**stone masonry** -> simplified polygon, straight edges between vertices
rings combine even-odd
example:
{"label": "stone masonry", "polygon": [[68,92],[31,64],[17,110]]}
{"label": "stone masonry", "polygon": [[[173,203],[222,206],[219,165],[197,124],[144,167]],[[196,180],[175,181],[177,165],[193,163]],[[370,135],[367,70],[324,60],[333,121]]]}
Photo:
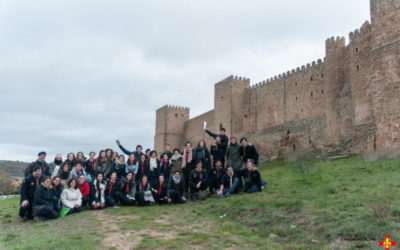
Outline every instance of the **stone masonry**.
{"label": "stone masonry", "polygon": [[207,121],[209,130],[218,133],[220,127],[227,128],[227,136],[248,137],[250,142],[254,143],[264,158],[277,157],[302,151],[328,150],[341,146],[345,152],[357,154],[385,151],[398,148],[400,143],[400,0],[370,0],[371,22],[365,22],[362,27],[349,34],[349,42],[346,46],[345,37],[333,37],[326,40],[326,57],[250,86],[250,79],[234,76],[230,76],[215,84],[214,109],[189,120],[189,108],[171,106],[167,105],[157,110],[156,117],[155,150],[162,152],[166,144],[179,148],[187,139],[195,144],[201,139],[206,139],[207,144],[211,144],[211,138],[203,132],[203,122]]}

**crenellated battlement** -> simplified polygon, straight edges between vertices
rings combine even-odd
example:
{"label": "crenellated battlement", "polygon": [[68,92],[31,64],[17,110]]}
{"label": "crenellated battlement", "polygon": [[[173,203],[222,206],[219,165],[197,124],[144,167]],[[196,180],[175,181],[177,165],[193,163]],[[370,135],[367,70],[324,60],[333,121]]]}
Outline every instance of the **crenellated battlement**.
{"label": "crenellated battlement", "polygon": [[164,105],[164,106],[158,109],[159,110],[166,110],[164,109],[173,110],[190,110],[188,109],[190,108],[181,106],[169,105]]}
{"label": "crenellated battlement", "polygon": [[372,27],[369,21],[366,21],[362,26],[360,29],[356,29],[355,31],[349,33],[349,40],[350,44],[356,42],[365,38],[366,37],[371,35],[371,31]]}
{"label": "crenellated battlement", "polygon": [[312,61],[312,62],[302,66],[283,73],[267,79],[250,86],[249,87],[248,89],[255,89],[259,87],[263,87],[264,86],[272,83],[276,81],[283,80],[287,79],[297,74],[306,72],[311,71],[315,68],[321,67],[323,65],[324,61],[323,59],[319,59],[316,61]]}

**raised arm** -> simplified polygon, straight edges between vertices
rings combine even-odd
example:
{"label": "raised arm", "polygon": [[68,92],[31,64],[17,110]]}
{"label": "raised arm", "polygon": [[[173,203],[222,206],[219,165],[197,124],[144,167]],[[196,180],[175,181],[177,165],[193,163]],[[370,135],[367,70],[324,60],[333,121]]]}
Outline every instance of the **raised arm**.
{"label": "raised arm", "polygon": [[213,133],[208,130],[205,130],[206,133],[215,139],[218,135]]}
{"label": "raised arm", "polygon": [[129,151],[121,145],[119,140],[116,141],[116,142],[118,146],[123,152],[129,156],[131,154],[132,154],[134,153]]}

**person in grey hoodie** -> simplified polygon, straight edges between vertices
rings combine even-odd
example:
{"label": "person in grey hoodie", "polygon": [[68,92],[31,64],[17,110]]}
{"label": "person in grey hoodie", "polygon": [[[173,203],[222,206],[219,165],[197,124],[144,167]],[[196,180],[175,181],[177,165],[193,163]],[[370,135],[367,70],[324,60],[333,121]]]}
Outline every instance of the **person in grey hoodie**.
{"label": "person in grey hoodie", "polygon": [[70,175],[70,179],[73,179],[78,180],[79,177],[82,173],[85,177],[86,180],[87,176],[86,172],[83,168],[83,166],[81,162],[77,162],[75,166],[71,171]]}

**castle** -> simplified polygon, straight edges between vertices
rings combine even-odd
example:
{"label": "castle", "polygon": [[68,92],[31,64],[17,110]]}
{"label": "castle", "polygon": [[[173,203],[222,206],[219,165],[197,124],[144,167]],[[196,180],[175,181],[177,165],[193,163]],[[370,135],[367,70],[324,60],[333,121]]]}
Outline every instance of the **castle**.
{"label": "castle", "polygon": [[343,150],[356,154],[382,151],[400,146],[400,0],[370,0],[371,22],[365,22],[362,27],[349,34],[349,42],[347,46],[344,37],[333,37],[326,40],[326,54],[325,59],[310,63],[251,86],[248,78],[231,76],[215,84],[214,109],[189,120],[189,108],[172,106],[164,106],[156,111],[156,127],[154,144],[157,151],[162,152],[167,143],[179,148],[187,139],[195,144],[201,139],[206,139],[207,144],[211,144],[211,138],[203,132],[203,122],[207,121],[209,130],[218,133],[220,127],[226,128],[228,136],[246,136],[258,149],[263,157],[274,157],[301,151],[324,150],[342,145]]}

